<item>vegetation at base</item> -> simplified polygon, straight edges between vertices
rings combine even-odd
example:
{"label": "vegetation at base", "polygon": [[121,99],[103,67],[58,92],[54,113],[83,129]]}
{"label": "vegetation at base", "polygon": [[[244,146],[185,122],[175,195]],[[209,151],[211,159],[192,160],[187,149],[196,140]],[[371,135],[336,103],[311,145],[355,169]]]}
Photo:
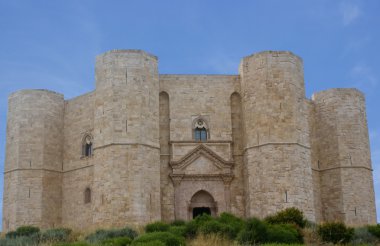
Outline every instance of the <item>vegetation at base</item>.
{"label": "vegetation at base", "polygon": [[126,246],[131,244],[132,243],[132,239],[128,237],[115,237],[117,238],[107,239],[101,242],[101,245],[104,246]]}
{"label": "vegetation at base", "polygon": [[298,243],[302,243],[303,240],[301,235],[297,229],[293,224],[277,224],[273,225],[269,225],[268,227],[267,242],[284,243],[291,244]]}
{"label": "vegetation at base", "polygon": [[70,233],[71,235],[72,230],[67,228],[53,228],[55,229],[50,229],[45,231],[41,233],[40,238],[40,242],[65,242],[69,241]]}
{"label": "vegetation at base", "polygon": [[187,223],[183,220],[175,220],[171,222],[170,225],[173,226],[183,226]]}
{"label": "vegetation at base", "polygon": [[371,245],[379,245],[380,243],[380,242],[379,238],[378,238],[369,232],[369,226],[366,226],[364,227],[355,228],[354,231],[354,235],[351,241],[352,244],[355,245],[364,245],[362,244]]}
{"label": "vegetation at base", "polygon": [[69,242],[62,243],[54,244],[54,246],[90,246],[87,242],[83,242],[82,241],[78,242],[74,242],[68,243]]}
{"label": "vegetation at base", "polygon": [[379,239],[380,239],[380,224],[376,224],[378,225],[368,226],[368,230],[370,234],[371,232],[371,234]]}
{"label": "vegetation at base", "polygon": [[40,231],[41,230],[37,227],[31,226],[21,226],[16,229],[16,231],[11,231],[6,234],[6,238],[14,238],[23,236],[28,237],[39,233]]}
{"label": "vegetation at base", "polygon": [[126,228],[119,229],[99,230],[95,231],[97,232],[91,234],[86,237],[86,241],[92,244],[100,243],[108,239],[116,238],[121,237],[129,237],[127,238],[133,239],[138,236],[137,232],[132,229],[128,227],[124,227]]}
{"label": "vegetation at base", "polygon": [[317,231],[323,242],[330,242],[336,244],[342,244],[350,242],[354,235],[354,228],[346,227],[346,225],[340,222],[330,222],[319,225]]}
{"label": "vegetation at base", "polygon": [[185,237],[186,235],[186,226],[184,225],[180,226],[170,226],[169,231],[171,233],[178,236]]}
{"label": "vegetation at base", "polygon": [[179,245],[198,246],[225,246],[252,245],[283,246],[287,245],[300,246],[303,242],[307,245],[336,244],[345,244],[355,246],[363,246],[380,245],[380,224],[360,227],[354,229],[346,226],[342,223],[332,222],[318,225],[307,222],[300,210],[294,208],[290,208],[267,217],[262,220],[256,218],[242,219],[228,213],[223,213],[216,217],[203,214],[190,221],[185,222],[180,220],[169,223],[159,221],[148,224],[144,227],[145,232],[138,236],[137,232],[128,227],[116,229],[98,230],[86,236],[77,234],[66,228],[58,228],[40,231],[39,227],[27,226],[22,226],[13,231],[7,233],[4,238],[0,240],[0,246],[128,246],[175,246]]}
{"label": "vegetation at base", "polygon": [[302,211],[296,208],[292,207],[293,208],[288,208],[284,210],[280,211],[273,215],[265,217],[265,221],[271,224],[294,224],[300,227],[300,228],[304,228],[307,222],[307,220],[305,219]]}
{"label": "vegetation at base", "polygon": [[248,219],[243,230],[239,233],[238,238],[238,242],[241,244],[249,244],[247,245],[253,244],[253,245],[266,242],[267,240],[268,229],[265,223],[260,220],[256,218],[250,218],[252,219]]}
{"label": "vegetation at base", "polygon": [[183,237],[177,236],[171,233],[167,232],[154,232],[150,233],[147,233],[140,236],[135,239],[131,245],[136,246],[136,245],[140,245],[142,243],[150,243],[153,241],[158,241],[164,243],[164,245],[169,246],[181,246],[185,245],[185,240]]}
{"label": "vegetation at base", "polygon": [[158,222],[151,223],[146,225],[145,230],[145,232],[149,233],[150,232],[164,232],[169,230],[170,226],[167,224],[163,222],[157,221]]}

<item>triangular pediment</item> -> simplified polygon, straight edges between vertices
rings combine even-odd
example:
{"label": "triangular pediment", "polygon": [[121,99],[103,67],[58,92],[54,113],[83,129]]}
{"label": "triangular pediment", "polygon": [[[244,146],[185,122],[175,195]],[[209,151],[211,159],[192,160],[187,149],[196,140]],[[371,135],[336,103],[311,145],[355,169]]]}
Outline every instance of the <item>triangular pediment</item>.
{"label": "triangular pediment", "polygon": [[202,144],[200,144],[195,148],[188,153],[179,160],[177,161],[171,161],[170,164],[174,170],[182,170],[183,173],[186,169],[187,170],[192,173],[198,169],[198,173],[200,174],[203,172],[208,171],[208,173],[218,173],[225,172],[226,169],[229,170],[233,167],[233,162],[225,160],[209,148]]}

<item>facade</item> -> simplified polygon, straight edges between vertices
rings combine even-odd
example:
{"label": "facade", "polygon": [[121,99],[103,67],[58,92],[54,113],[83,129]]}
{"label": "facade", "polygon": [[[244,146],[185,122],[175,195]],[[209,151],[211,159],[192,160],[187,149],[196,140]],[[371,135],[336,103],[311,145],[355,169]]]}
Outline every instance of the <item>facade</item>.
{"label": "facade", "polygon": [[302,59],[289,52],[266,51],[246,57],[241,61],[238,75],[176,75],[158,74],[157,57],[138,50],[113,50],[98,56],[96,62],[96,90],[66,101],[62,94],[44,90],[23,90],[11,94],[9,100],[3,210],[3,230],[8,231],[26,223],[46,228],[62,226],[78,229],[143,224],[158,220],[190,219],[202,212],[216,215],[227,211],[241,217],[263,217],[289,207],[300,208],[309,220],[317,222],[339,220],[351,225],[376,224],[375,201],[364,95],[356,89],[333,89],[316,93],[310,100],[305,97]]}

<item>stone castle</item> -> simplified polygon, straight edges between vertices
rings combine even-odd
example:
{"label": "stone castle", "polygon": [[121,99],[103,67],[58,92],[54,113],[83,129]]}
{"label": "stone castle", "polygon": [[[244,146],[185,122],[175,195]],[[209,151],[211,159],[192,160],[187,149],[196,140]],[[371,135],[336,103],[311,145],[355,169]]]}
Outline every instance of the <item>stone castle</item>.
{"label": "stone castle", "polygon": [[96,57],[96,90],[69,100],[64,100],[63,95],[45,90],[21,90],[10,95],[7,128],[3,215],[3,230],[8,231],[22,225],[31,224],[46,228],[62,226],[78,229],[143,224],[158,220],[190,219],[200,213],[218,214],[229,212],[241,217],[263,217],[289,207],[300,208],[309,220],[316,222],[339,220],[351,225],[376,224],[375,201],[364,95],[356,89],[333,89],[316,93],[310,101],[305,95],[302,59],[289,52],[266,51],[245,57],[241,62],[238,75],[182,75],[158,74],[157,57],[140,50],[112,50]]}

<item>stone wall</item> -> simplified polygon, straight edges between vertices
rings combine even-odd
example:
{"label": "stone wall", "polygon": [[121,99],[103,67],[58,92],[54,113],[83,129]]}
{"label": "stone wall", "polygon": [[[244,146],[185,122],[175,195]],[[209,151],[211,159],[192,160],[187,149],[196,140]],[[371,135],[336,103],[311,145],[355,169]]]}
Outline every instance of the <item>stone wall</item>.
{"label": "stone wall", "polygon": [[120,50],[107,52],[97,57],[96,68],[96,82],[94,128],[94,176],[93,189],[94,193],[93,210],[93,221],[95,225],[104,226],[120,226],[126,223],[141,224],[161,219],[160,194],[160,160],[159,137],[159,85],[157,63],[157,58],[142,51],[134,50]]}
{"label": "stone wall", "polygon": [[91,203],[85,203],[84,198],[85,189],[90,188],[93,196],[93,164],[94,166],[93,156],[87,157],[83,155],[82,146],[84,138],[88,133],[93,136],[94,132],[94,91],[66,101],[65,102],[64,133],[63,175],[62,190],[63,191],[62,208],[62,225],[71,228],[82,230],[91,227],[93,213]]}
{"label": "stone wall", "polygon": [[[262,52],[243,58],[238,75],[158,75],[158,59],[142,50],[113,50],[98,56],[96,63],[96,90],[64,102],[63,95],[43,90],[27,90],[14,93],[9,98],[3,210],[3,230],[7,231],[27,223],[45,228],[63,226],[83,231],[99,227],[115,227],[130,224],[139,225],[158,220],[191,219],[195,206],[210,206],[213,216],[226,211],[242,217],[262,217],[292,206],[299,207],[310,221],[340,220],[352,225],[362,225],[376,222],[375,204],[364,96],[355,89],[335,89],[317,93],[311,101],[305,98],[302,59],[289,52]],[[207,140],[197,141],[194,136],[195,126],[200,119],[207,130]],[[86,135],[91,137],[93,153],[86,157],[82,149]],[[90,201],[85,201],[85,192],[90,189]]]}
{"label": "stone wall", "polygon": [[7,145],[5,165],[3,229],[7,231],[23,224],[31,224],[38,225],[44,228],[53,227],[61,223],[61,205],[62,193],[61,186],[63,127],[64,100],[62,95],[53,92],[42,90],[23,90],[10,95],[7,128]]}
{"label": "stone wall", "polygon": [[316,127],[315,142],[316,142],[314,150],[318,158],[319,168],[321,180],[321,197],[323,216],[323,220],[341,220],[352,225],[362,225],[376,223],[375,201],[374,196],[368,132],[366,118],[364,97],[362,93],[355,89],[333,89],[317,93],[312,97],[315,104],[315,122]]}
{"label": "stone wall", "polygon": [[314,221],[315,217],[313,188],[311,166],[309,131],[309,127],[307,118],[308,110],[305,97],[302,59],[288,52],[263,52],[244,58],[240,65],[242,101],[245,134],[245,162],[246,182],[245,186],[246,194],[246,215],[262,217],[287,207],[295,206],[303,210],[308,219]]}

